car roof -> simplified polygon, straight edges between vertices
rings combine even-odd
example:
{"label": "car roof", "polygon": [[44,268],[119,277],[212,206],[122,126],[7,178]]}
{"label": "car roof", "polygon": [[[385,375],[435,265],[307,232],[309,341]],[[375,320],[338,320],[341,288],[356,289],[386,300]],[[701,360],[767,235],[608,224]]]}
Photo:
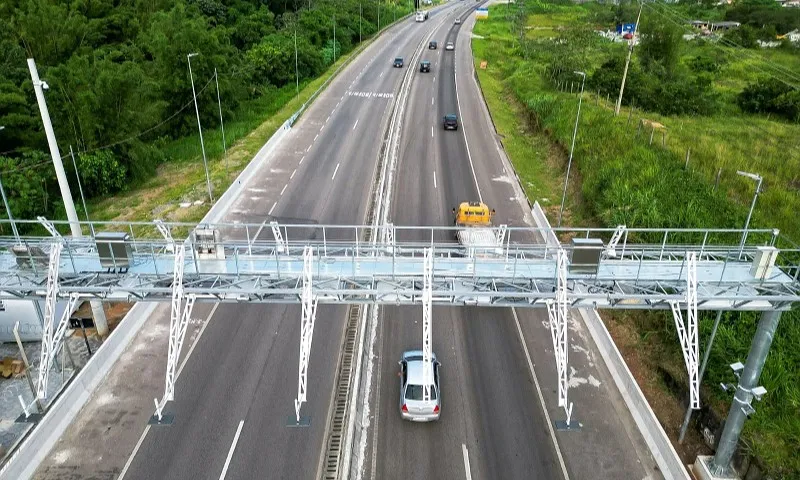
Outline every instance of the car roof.
{"label": "car roof", "polygon": [[403,57],[398,57],[400,56],[396,57],[395,56],[395,60],[403,60]]}
{"label": "car roof", "polygon": [[[409,360],[407,364],[407,383],[414,385],[422,385],[423,373],[423,363],[422,359],[421,352],[418,352],[421,354],[417,357],[413,357],[413,359]],[[433,359],[435,362],[436,358],[434,354]]]}
{"label": "car roof", "polygon": [[452,41],[448,41],[447,43],[448,45],[452,45],[454,43]]}
{"label": "car roof", "polygon": [[446,113],[445,118],[449,120],[453,120],[457,119],[457,115],[453,114],[447,114]]}
{"label": "car roof", "polygon": [[430,64],[430,61],[426,60],[422,60],[421,63],[424,64]]}

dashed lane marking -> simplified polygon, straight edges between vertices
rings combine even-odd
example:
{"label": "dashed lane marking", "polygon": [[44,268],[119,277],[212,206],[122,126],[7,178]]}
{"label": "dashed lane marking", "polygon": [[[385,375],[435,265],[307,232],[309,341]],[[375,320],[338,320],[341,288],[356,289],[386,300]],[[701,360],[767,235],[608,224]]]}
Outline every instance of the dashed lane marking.
{"label": "dashed lane marking", "polygon": [[281,197],[283,195],[285,191],[288,186],[288,182],[283,188],[280,193]]}
{"label": "dashed lane marking", "polygon": [[331,180],[334,180],[339,168],[340,164],[338,162],[332,177]]}

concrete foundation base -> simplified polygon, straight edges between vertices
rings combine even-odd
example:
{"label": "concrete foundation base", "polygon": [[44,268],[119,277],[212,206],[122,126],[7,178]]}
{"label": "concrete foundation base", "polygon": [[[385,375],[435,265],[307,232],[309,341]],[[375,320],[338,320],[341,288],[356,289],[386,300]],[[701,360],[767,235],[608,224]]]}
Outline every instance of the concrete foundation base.
{"label": "concrete foundation base", "polygon": [[697,456],[693,469],[695,478],[698,480],[741,480],[739,476],[734,474],[733,476],[727,475],[714,475],[710,469],[710,464],[713,458],[712,456]]}

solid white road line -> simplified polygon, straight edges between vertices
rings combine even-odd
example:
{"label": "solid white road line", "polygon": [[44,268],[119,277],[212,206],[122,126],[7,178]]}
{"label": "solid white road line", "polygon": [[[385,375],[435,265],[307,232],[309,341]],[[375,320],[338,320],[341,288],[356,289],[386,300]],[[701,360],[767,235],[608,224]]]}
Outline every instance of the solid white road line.
{"label": "solid white road line", "polygon": [[[211,318],[214,314],[220,304],[216,303],[206,318],[205,322],[199,333],[187,353],[176,374],[176,382],[182,371],[193,351],[203,334]],[[152,425],[147,425],[121,472],[117,480],[122,480],[133,461],[150,429]]]}
{"label": "solid white road line", "polygon": [[280,193],[281,197],[283,195],[288,185],[287,183],[283,188]]}
{"label": "solid white road line", "polygon": [[546,421],[549,430],[550,436],[553,442],[562,471],[564,480],[569,480],[569,478],[562,454],[557,441],[553,427],[553,424],[549,416],[537,376],[534,369],[533,365],[515,308],[511,309],[515,321],[520,340],[522,344],[530,372],[532,376]]}
{"label": "solid white road line", "polygon": [[274,209],[276,208],[277,202],[274,202],[270,210],[269,209],[268,215],[272,215]]}
{"label": "solid white road line", "polygon": [[431,104],[434,105],[434,99],[432,96],[431,100]]}
{"label": "solid white road line", "polygon": [[357,119],[352,129],[355,130],[356,127],[358,123],[358,119]]}
{"label": "solid white road line", "polygon": [[434,170],[433,175],[433,179],[434,187],[436,190],[437,186],[436,177],[436,173]]}
{"label": "solid white road line", "polygon": [[435,127],[431,126],[431,136],[434,137],[434,128]]}
{"label": "solid white road line", "polygon": [[469,460],[468,452],[467,448],[465,444],[462,444],[462,450],[464,462],[466,480],[472,480],[471,471]]}
{"label": "solid white road line", "polygon": [[222,471],[219,479],[224,480],[231,461],[236,446],[242,429],[243,428],[244,420],[240,420],[239,424],[227,457]]}
{"label": "solid white road line", "polygon": [[296,168],[292,173],[290,177],[290,179],[292,179],[296,173],[296,169],[297,170]]}
{"label": "solid white road line", "polygon": [[338,162],[332,177],[331,180],[334,180],[339,168],[340,164]]}

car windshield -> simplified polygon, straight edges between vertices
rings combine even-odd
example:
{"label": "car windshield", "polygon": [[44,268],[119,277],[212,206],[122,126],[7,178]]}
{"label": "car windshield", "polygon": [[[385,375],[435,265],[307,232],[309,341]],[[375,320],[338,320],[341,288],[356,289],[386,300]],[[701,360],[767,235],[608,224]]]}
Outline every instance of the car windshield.
{"label": "car windshield", "polygon": [[401,62],[404,60],[400,57],[396,57],[398,58],[395,58],[395,62]]}
{"label": "car windshield", "polygon": [[[408,400],[423,401],[423,386],[421,385],[408,384],[407,386],[405,398]],[[436,390],[433,384],[430,387],[430,396],[431,400],[436,400],[437,398]]]}
{"label": "car windshield", "polygon": [[456,115],[452,115],[446,115],[445,118],[448,121],[456,121],[457,118]]}

